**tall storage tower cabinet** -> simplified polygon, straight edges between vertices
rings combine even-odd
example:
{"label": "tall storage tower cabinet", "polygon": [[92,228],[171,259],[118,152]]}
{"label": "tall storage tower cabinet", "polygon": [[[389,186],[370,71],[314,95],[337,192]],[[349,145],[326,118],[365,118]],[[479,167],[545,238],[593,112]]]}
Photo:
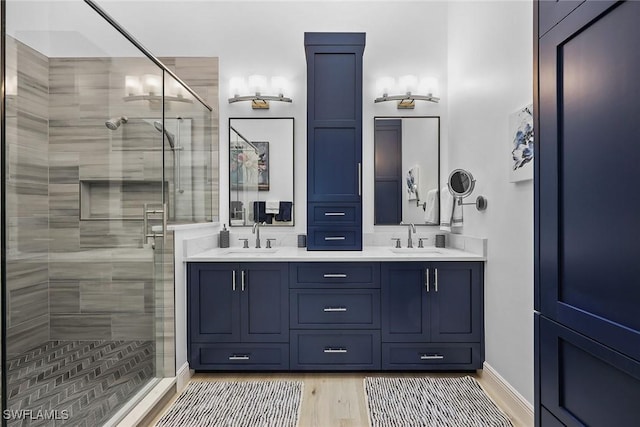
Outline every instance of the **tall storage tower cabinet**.
{"label": "tall storage tower cabinet", "polygon": [[536,1],[537,56],[536,149],[536,286],[535,317],[536,339],[536,426],[640,426],[640,266],[640,215],[640,198],[633,188],[638,176],[640,129],[637,122],[640,115],[640,55],[637,44],[640,39],[640,1],[564,1]]}
{"label": "tall storage tower cabinet", "polygon": [[307,250],[362,250],[362,61],[365,44],[365,33],[306,33],[304,39],[307,64]]}

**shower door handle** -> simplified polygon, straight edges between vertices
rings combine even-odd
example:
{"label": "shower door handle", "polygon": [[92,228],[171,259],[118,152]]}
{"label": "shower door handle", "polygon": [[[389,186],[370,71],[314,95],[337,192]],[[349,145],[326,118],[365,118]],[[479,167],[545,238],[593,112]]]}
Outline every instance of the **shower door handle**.
{"label": "shower door handle", "polygon": [[[155,250],[155,238],[160,237],[164,238],[167,228],[167,205],[166,203],[162,205],[162,209],[150,209],[148,203],[145,203],[143,209],[143,242],[148,245],[149,241],[149,238],[153,238],[154,240],[151,244]],[[156,215],[161,213],[162,217],[162,232],[158,233],[152,230],[149,233],[149,215]]]}

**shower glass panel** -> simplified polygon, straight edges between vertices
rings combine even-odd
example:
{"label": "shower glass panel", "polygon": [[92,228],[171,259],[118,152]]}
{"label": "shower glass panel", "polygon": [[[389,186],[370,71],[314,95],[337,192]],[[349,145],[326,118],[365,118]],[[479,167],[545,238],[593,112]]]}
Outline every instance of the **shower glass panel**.
{"label": "shower glass panel", "polygon": [[[173,287],[173,243],[165,225],[169,222],[200,222],[211,219],[210,165],[210,141],[211,117],[209,111],[167,72],[82,1],[36,1],[6,0],[4,55],[6,59],[2,149],[3,287],[1,297],[7,314],[2,321],[5,349],[2,365],[3,394],[1,410],[8,425],[50,425],[51,419],[57,419],[56,425],[102,425],[116,419],[162,377],[175,375]],[[173,100],[164,96],[169,83],[176,94]],[[31,418],[42,413],[45,419]]]}
{"label": "shower glass panel", "polygon": [[259,220],[255,207],[259,200],[258,193],[258,167],[259,151],[253,144],[233,127],[230,125],[230,142],[229,151],[230,155],[229,166],[230,198],[230,225],[250,225]]}
{"label": "shower glass panel", "polygon": [[[211,141],[213,124],[211,120],[211,112],[202,105],[171,76],[167,73],[165,77],[165,133],[165,168],[169,190],[169,222],[180,224],[212,221],[212,175],[211,171],[212,159]],[[177,58],[171,61],[167,60],[169,66],[179,66],[183,69],[188,67],[189,58]]]}

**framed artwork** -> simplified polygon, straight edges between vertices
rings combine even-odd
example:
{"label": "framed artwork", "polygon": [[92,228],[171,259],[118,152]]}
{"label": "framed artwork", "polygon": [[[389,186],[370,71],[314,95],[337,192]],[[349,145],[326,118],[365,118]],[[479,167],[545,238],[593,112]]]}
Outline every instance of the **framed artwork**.
{"label": "framed artwork", "polygon": [[534,143],[533,114],[533,105],[530,104],[509,115],[509,135],[510,177],[509,182],[519,182],[533,179]]}
{"label": "framed artwork", "polygon": [[269,191],[270,187],[269,176],[269,142],[263,141],[261,142],[252,142],[258,151],[258,191]]}

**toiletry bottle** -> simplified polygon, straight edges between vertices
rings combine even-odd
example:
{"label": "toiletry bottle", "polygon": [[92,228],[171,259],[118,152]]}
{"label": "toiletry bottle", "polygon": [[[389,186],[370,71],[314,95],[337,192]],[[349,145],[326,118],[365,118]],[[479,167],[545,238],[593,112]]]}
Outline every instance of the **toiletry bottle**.
{"label": "toiletry bottle", "polygon": [[219,234],[219,247],[222,248],[229,248],[230,244],[230,238],[229,231],[230,230],[226,229],[226,224],[224,224],[222,229]]}

